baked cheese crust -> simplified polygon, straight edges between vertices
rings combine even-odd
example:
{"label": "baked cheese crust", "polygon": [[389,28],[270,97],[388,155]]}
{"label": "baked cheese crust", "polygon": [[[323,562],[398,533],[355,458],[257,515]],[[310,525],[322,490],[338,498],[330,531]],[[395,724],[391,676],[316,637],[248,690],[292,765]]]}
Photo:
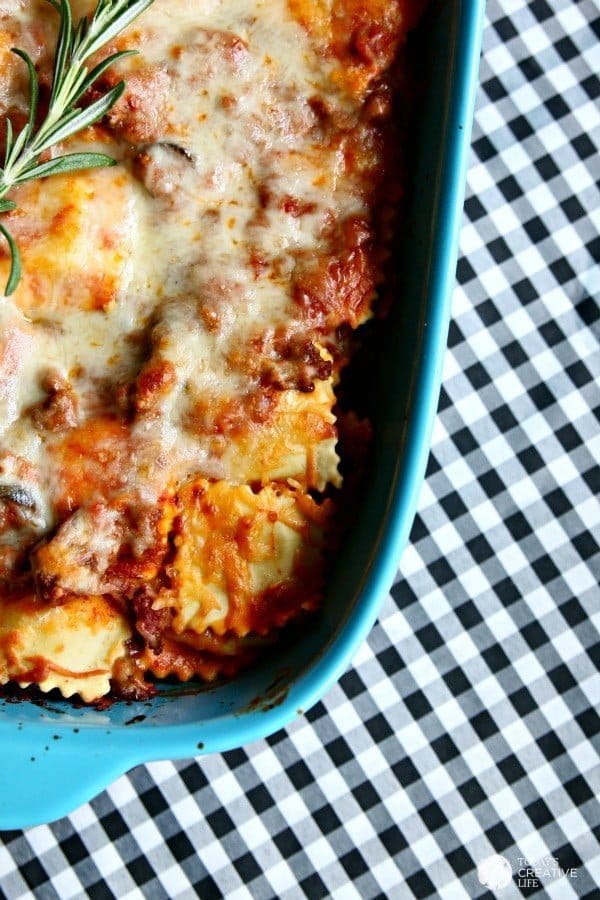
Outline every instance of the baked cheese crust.
{"label": "baked cheese crust", "polygon": [[[419,9],[414,0],[158,0],[109,49],[138,49],[102,76],[102,90],[125,77],[127,90],[105,120],[68,142],[68,150],[101,150],[119,161],[116,167],[57,176],[14,189],[18,208],[6,216],[23,255],[23,278],[14,296],[0,299],[0,682],[17,681],[93,701],[110,691],[139,698],[153,689],[144,676],[227,677],[252,661],[288,622],[318,608],[322,598],[326,563],[335,545],[335,495],[341,485],[334,390],[347,354],[347,335],[370,316],[385,258],[382,182],[389,153],[390,68]],[[44,0],[4,0],[0,5],[0,114],[20,123],[26,115],[26,71],[9,48],[25,47],[36,62],[43,94],[50,86],[57,14]],[[72,0],[74,18],[89,13],[95,3]],[[7,248],[0,245],[0,281],[8,274]]]}

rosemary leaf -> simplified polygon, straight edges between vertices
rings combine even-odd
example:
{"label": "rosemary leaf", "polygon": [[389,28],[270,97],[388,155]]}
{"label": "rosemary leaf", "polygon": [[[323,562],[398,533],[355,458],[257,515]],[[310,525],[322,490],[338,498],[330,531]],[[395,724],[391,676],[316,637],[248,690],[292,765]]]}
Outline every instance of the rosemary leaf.
{"label": "rosemary leaf", "polygon": [[49,148],[53,145],[61,142],[93,124],[103,117],[112,107],[122,94],[125,88],[125,83],[121,80],[111,91],[88,106],[80,109],[73,110],[69,116],[64,118],[63,123],[59,122],[55,128],[48,133],[40,147],[41,151]]}
{"label": "rosemary leaf", "polygon": [[[91,28],[89,37],[85,43],[85,54],[83,58],[87,58],[109,42],[132,22],[152,4],[153,0],[135,0],[135,2],[120,2],[105,4],[98,4],[98,8],[102,5],[108,9],[108,13],[104,20],[100,14],[97,20],[93,19],[95,25],[97,21],[99,33],[95,36]],[[95,39],[91,40],[93,35]]]}
{"label": "rosemary leaf", "polygon": [[12,48],[12,52],[21,58],[27,65],[29,75],[30,93],[28,121],[25,131],[26,135],[25,140],[28,140],[33,133],[37,113],[39,93],[39,84],[37,75],[34,64],[30,56],[24,51],[18,48]]}
{"label": "rosemary leaf", "polygon": [[22,152],[28,137],[28,130],[26,126],[17,136],[12,144],[10,154],[5,169],[12,165],[15,160],[19,157]]}
{"label": "rosemary leaf", "polygon": [[124,50],[113,53],[95,66],[89,73],[82,83],[81,90],[82,94],[86,92],[110,66],[119,60],[136,54],[137,51],[131,50]]}
{"label": "rosemary leaf", "polygon": [[116,165],[116,160],[108,155],[97,153],[73,153],[57,157],[39,164],[26,172],[19,178],[17,184],[32,180],[36,180],[47,176],[94,168],[109,167]]}
{"label": "rosemary leaf", "polygon": [[14,239],[8,230],[0,222],[0,233],[2,233],[8,244],[11,256],[11,265],[7,282],[4,290],[5,296],[9,296],[14,292],[20,281],[22,268],[19,250]]}
{"label": "rosemary leaf", "polygon": [[64,80],[65,72],[69,62],[73,37],[72,15],[69,0],[60,0],[56,3],[51,0],[49,0],[59,14],[60,18],[60,22],[59,33],[55,55],[52,92],[50,102],[50,107],[52,107],[57,95]]}
{"label": "rosemary leaf", "polygon": [[5,130],[5,168],[9,159],[13,144],[13,131],[11,119],[7,117],[6,121]]}

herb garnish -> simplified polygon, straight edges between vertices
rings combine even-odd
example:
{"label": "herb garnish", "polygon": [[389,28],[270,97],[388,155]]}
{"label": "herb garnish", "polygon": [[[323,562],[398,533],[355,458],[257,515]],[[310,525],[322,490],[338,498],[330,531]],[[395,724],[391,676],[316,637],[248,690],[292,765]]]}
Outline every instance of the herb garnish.
{"label": "herb garnish", "polygon": [[[84,108],[76,104],[113,62],[137,52],[133,50],[118,51],[108,56],[90,70],[85,62],[123,30],[151,4],[154,0],[99,0],[93,13],[74,25],[69,0],[48,0],[61,17],[54,61],[52,88],[47,114],[36,129],[39,89],[39,82],[33,61],[25,51],[16,48],[12,50],[27,65],[29,77],[29,107],[28,120],[19,134],[14,134],[10,118],[6,118],[6,147],[3,167],[0,168],[0,214],[16,209],[16,203],[5,197],[15,185],[55,174],[116,165],[116,159],[101,153],[72,153],[41,161],[41,156],[53,146],[100,120],[118,100],[125,88],[124,80]],[[11,267],[5,290],[7,296],[13,293],[21,279],[21,264],[19,251],[14,238],[0,221],[0,232],[7,241],[11,256]]]}

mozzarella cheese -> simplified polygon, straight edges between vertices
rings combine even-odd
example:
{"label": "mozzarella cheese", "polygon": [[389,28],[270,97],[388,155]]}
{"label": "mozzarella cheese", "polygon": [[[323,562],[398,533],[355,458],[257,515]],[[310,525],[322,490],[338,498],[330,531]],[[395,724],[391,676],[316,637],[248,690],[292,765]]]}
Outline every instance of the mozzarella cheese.
{"label": "mozzarella cheese", "polygon": [[[210,660],[222,652],[197,641],[266,632],[319,603],[327,504],[319,508],[309,493],[340,487],[334,389],[345,352],[341,334],[367,319],[382,269],[374,216],[383,169],[388,67],[408,22],[406,8],[394,0],[157,0],[109,49],[138,49],[102,76],[101,91],[125,78],[127,91],[104,120],[58,150],[101,150],[117,160],[115,168],[72,173],[20,186],[12,194],[19,207],[5,218],[22,251],[24,274],[16,294],[0,299],[0,625],[19,649],[17,664],[0,642],[0,670],[9,678],[32,653],[63,669],[109,667],[126,629],[118,615],[98,637],[85,616],[77,630],[70,610],[93,611],[109,597],[128,609],[145,646],[142,665],[160,674],[212,672]],[[0,2],[0,112],[18,121],[26,112],[26,72],[9,47],[25,46],[34,57],[42,84],[50,85],[57,16],[48,3]],[[106,675],[86,679],[44,674],[43,684],[92,698],[109,689]],[[183,664],[159,654],[180,639],[190,650]],[[236,596],[227,573],[244,569],[244,591]],[[75,19],[93,10],[92,0],[72,0]],[[9,273],[7,247],[0,247],[0,283]],[[53,635],[65,627],[64,653]],[[23,591],[37,600],[21,609]]]}

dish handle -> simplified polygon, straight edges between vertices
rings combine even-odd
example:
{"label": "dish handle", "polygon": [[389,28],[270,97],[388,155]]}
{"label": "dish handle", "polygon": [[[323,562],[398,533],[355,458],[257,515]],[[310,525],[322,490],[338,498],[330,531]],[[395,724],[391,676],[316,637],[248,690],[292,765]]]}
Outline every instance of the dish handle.
{"label": "dish handle", "polygon": [[[58,734],[51,733],[32,749],[33,741],[19,741],[20,748],[14,747],[10,755],[5,758],[0,775],[0,830],[11,829],[22,829],[53,821],[66,815],[94,797],[136,763],[127,759],[122,751],[100,753],[89,746],[89,740],[71,741]],[[73,746],[63,746],[72,742]]]}

